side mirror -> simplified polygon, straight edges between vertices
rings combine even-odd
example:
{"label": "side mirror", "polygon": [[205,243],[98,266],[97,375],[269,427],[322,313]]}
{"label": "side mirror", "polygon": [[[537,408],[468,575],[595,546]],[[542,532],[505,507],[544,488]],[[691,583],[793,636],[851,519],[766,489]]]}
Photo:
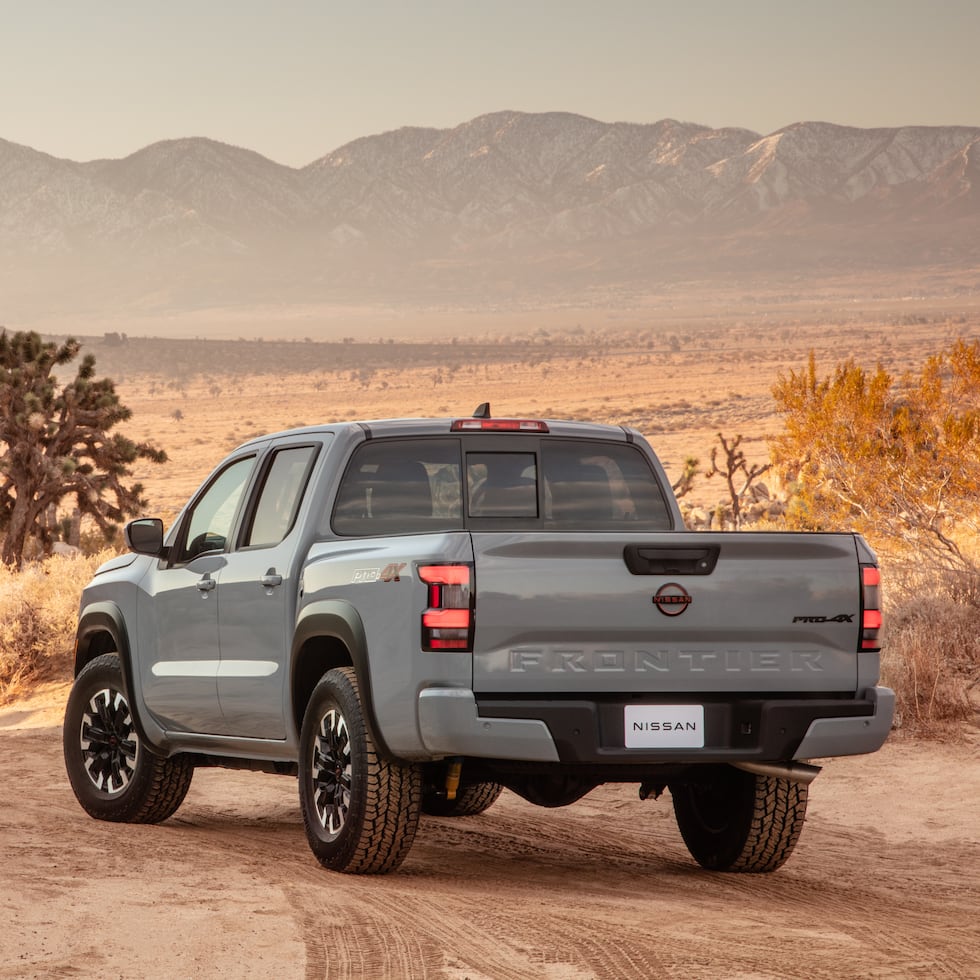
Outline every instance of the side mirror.
{"label": "side mirror", "polygon": [[158,518],[144,518],[128,522],[124,529],[124,541],[129,550],[139,554],[144,554],[159,557],[163,550],[163,542],[164,530],[163,521]]}

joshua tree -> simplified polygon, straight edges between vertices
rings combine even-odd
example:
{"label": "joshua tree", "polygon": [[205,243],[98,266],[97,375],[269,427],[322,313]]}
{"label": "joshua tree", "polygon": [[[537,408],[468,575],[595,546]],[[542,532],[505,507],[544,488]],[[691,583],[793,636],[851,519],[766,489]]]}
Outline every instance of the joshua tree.
{"label": "joshua tree", "polygon": [[672,489],[677,499],[681,498],[693,490],[693,483],[699,472],[698,468],[700,461],[695,457],[689,456],[685,458],[684,465],[682,472],[678,478],[672,485]]}
{"label": "joshua tree", "polygon": [[35,539],[44,551],[49,552],[54,538],[45,514],[70,496],[81,513],[92,518],[108,538],[125,517],[135,515],[143,505],[141,484],[124,485],[131,464],[140,459],[163,463],[167,454],[148,443],[136,443],[108,430],[130,418],[132,412],[120,403],[111,379],[95,379],[95,358],[87,354],[82,360],[73,379],[63,385],[51,372],[72,362],[80,352],[80,344],[71,337],[61,345],[45,341],[35,332],[8,333],[3,329],[0,333],[0,533],[4,534],[0,558],[7,565],[20,568],[28,542]]}
{"label": "joshua tree", "polygon": [[718,446],[712,447],[710,458],[710,469],[704,474],[708,479],[718,474],[725,479],[731,503],[732,521],[735,529],[739,530],[741,526],[741,501],[756,479],[771,468],[771,463],[749,465],[743,452],[739,447],[743,437],[739,434],[729,442],[720,431],[717,436],[724,455],[722,465],[718,465]]}

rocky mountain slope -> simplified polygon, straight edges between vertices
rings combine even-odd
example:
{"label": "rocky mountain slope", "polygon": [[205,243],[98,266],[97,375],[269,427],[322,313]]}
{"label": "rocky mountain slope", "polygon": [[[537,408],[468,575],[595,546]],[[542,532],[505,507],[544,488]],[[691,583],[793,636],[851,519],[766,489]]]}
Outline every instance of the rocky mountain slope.
{"label": "rocky mountain slope", "polygon": [[193,306],[285,296],[295,299],[497,295],[512,291],[544,295],[625,283],[640,287],[675,280],[944,265],[968,270],[980,263],[980,128],[962,127],[859,129],[804,121],[765,136],[743,129],[719,129],[667,120],[648,125],[601,122],[573,114],[500,112],[476,118],[449,130],[406,128],[353,141],[300,169],[287,168],[248,150],[197,137],[156,143],[120,160],[73,162],[0,140],[0,285],[14,309],[88,301]]}

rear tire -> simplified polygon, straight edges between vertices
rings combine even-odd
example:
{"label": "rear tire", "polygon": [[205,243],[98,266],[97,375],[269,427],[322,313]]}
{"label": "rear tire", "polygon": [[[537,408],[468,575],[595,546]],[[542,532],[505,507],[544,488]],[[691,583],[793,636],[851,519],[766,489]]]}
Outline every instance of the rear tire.
{"label": "rear tire", "polygon": [[178,755],[167,758],[155,755],[141,742],[125,692],[120,662],[117,654],[105,654],[94,659],[79,673],[69,694],[63,730],[63,745],[66,770],[75,795],[82,807],[94,818],[114,822],[157,823],[167,819],[179,808],[190,786],[194,769],[188,756]]}
{"label": "rear tire", "polygon": [[796,844],[804,824],[808,795],[807,785],[782,778],[752,774],[729,766],[708,766],[699,780],[669,785],[677,824],[690,853],[701,866],[709,870],[754,873],[774,872],[788,859]]}
{"label": "rear tire", "polygon": [[437,816],[456,817],[478,815],[489,809],[501,794],[503,786],[495,782],[481,782],[460,787],[454,800],[448,800],[444,795],[431,790],[423,794],[422,809],[425,814]]}
{"label": "rear tire", "polygon": [[401,865],[413,843],[421,811],[422,777],[419,766],[384,760],[377,751],[361,706],[356,676],[352,668],[337,668],[326,673],[314,690],[304,716],[300,748],[299,785],[300,801],[308,842],[318,861],[326,868],[347,873],[376,874],[391,872]]}

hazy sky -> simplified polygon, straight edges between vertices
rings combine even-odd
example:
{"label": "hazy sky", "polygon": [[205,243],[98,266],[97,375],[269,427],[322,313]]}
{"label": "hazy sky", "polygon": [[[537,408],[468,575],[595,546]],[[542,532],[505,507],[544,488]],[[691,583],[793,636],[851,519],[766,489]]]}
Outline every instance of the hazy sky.
{"label": "hazy sky", "polygon": [[740,126],[767,133],[791,122],[814,119],[858,126],[980,124],[980,0],[595,0],[482,0],[346,0],[85,0],[0,0],[0,137],[73,160],[124,156],[159,139],[203,135],[252,149],[279,162],[299,167],[351,140],[406,125],[446,128],[494,110],[570,111],[607,121],[651,122],[667,117],[714,126]]}

